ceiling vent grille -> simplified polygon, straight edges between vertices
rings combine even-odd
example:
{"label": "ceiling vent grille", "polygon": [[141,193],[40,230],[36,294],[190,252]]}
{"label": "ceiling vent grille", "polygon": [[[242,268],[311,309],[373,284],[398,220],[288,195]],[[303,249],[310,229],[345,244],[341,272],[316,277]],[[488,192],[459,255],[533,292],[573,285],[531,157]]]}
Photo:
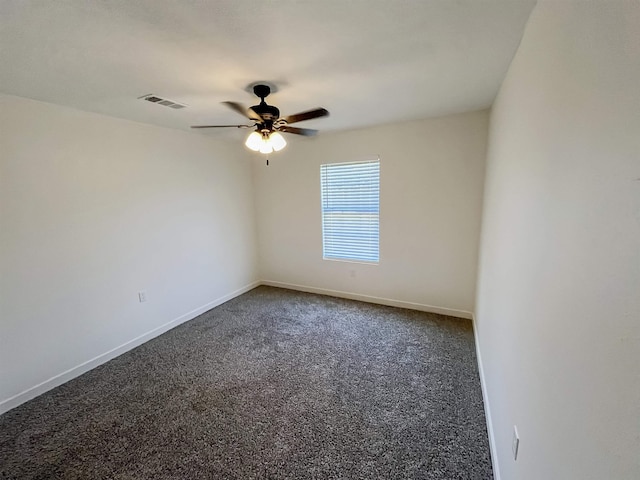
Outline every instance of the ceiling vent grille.
{"label": "ceiling vent grille", "polygon": [[154,94],[148,94],[138,98],[153,103],[175,109],[181,109],[186,107],[186,105],[175,102],[158,96]]}

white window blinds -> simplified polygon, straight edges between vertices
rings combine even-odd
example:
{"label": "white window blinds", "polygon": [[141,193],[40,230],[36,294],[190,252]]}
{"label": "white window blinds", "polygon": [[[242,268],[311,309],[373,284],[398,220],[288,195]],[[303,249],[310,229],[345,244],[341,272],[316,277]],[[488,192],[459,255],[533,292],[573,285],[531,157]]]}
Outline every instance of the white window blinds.
{"label": "white window blinds", "polygon": [[363,162],[320,165],[321,180],[323,243],[323,257],[327,259],[348,260],[370,262],[379,262],[379,160]]}

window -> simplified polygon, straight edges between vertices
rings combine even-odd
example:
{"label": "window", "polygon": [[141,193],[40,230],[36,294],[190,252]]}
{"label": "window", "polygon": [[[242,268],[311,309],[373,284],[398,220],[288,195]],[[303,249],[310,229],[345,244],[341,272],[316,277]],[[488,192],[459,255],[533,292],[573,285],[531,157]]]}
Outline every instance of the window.
{"label": "window", "polygon": [[322,221],[323,231],[323,258],[327,259],[371,262],[378,263],[379,257],[379,160],[373,161],[320,165],[321,181]]}

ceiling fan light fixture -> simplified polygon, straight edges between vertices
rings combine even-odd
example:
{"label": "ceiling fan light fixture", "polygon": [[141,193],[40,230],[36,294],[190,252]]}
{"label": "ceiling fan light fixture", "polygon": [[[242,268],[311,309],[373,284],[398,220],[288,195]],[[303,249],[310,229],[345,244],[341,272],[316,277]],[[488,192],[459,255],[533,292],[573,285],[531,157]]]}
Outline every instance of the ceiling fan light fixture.
{"label": "ceiling fan light fixture", "polygon": [[286,140],[284,138],[281,134],[277,132],[272,132],[269,137],[269,140],[273,148],[273,150],[278,151],[282,150],[287,144]]}
{"label": "ceiling fan light fixture", "polygon": [[263,143],[263,139],[262,135],[258,132],[254,130],[247,138],[245,143],[246,147],[253,151],[260,151]]}

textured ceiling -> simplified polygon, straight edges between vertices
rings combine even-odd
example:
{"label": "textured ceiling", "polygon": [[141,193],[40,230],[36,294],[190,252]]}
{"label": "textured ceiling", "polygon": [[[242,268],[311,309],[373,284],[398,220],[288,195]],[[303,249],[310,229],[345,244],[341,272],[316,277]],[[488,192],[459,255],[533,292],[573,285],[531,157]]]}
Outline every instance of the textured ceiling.
{"label": "textured ceiling", "polygon": [[[219,102],[230,100],[252,105],[257,99],[245,91],[247,84],[261,79],[275,84],[280,90],[268,98],[285,115],[321,106],[331,111],[331,117],[297,124],[302,127],[336,130],[410,120],[490,107],[516,48],[535,0],[325,0],[321,1],[187,0],[1,0],[0,11],[0,92],[171,128],[188,129],[191,124],[242,123],[242,118]],[[187,105],[185,110],[173,110],[136,99],[150,92]],[[210,135],[225,135],[219,130],[205,132]]]}

